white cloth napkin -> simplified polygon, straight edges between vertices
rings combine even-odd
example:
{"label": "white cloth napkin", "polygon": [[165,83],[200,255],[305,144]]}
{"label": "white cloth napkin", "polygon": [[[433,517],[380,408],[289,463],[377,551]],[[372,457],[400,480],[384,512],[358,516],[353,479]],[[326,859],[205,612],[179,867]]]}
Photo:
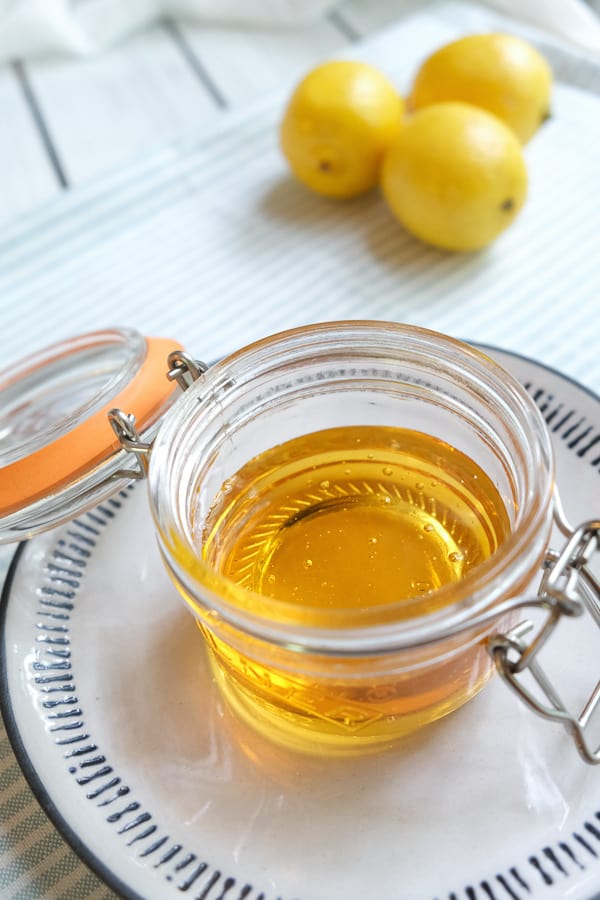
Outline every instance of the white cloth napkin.
{"label": "white cloth napkin", "polygon": [[19,58],[56,51],[78,55],[85,55],[96,52],[123,38],[129,33],[163,16],[183,17],[193,21],[215,24],[296,25],[317,17],[335,5],[333,0],[115,0],[0,0],[0,60]]}
{"label": "white cloth napkin", "polygon": [[[81,56],[97,52],[161,16],[170,15],[206,23],[294,26],[314,20],[340,3],[335,0],[99,0],[0,0],[0,61],[23,58],[57,52]],[[487,4],[506,14],[546,29],[594,54],[600,55],[600,18],[584,0],[487,0]]]}

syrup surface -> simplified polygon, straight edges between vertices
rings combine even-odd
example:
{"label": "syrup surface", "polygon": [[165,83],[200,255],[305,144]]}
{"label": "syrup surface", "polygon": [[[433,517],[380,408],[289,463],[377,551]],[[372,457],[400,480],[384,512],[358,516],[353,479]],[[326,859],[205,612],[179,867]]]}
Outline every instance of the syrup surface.
{"label": "syrup surface", "polygon": [[[282,621],[297,606],[302,624],[339,627],[350,627],[365,608],[376,611],[383,623],[429,612],[442,602],[436,588],[456,582],[493,553],[510,533],[510,522],[500,494],[488,476],[470,458],[440,440],[415,431],[377,425],[332,429],[309,434],[277,446],[253,459],[223,485],[207,518],[202,547],[205,562],[246,589],[273,598],[269,614]],[[433,648],[405,666],[399,657],[384,661],[366,658],[329,659],[271,646],[266,656],[261,642],[238,634],[232,642],[204,628],[215,678],[229,705],[247,725],[290,749],[335,756],[374,751],[387,747],[400,737],[453,711],[480,690],[494,668],[485,647],[477,641],[436,655]]]}
{"label": "syrup surface", "polygon": [[445,585],[457,581],[496,550],[511,530],[500,494],[487,475],[471,459],[444,442],[423,433],[385,426],[352,426],[307,434],[271,449],[250,461],[222,488],[208,518],[204,539],[204,559],[220,572],[247,589],[276,599],[309,607],[337,609],[383,605],[428,594]]}

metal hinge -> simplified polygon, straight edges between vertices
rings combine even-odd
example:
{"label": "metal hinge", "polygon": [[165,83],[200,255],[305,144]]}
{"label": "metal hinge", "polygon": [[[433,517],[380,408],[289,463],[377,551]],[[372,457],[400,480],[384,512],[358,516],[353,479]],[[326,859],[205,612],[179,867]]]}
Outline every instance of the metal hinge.
{"label": "metal hinge", "polygon": [[[149,460],[152,448],[152,442],[143,441],[137,429],[135,417],[117,408],[109,410],[108,416],[109,422],[119,441],[121,448],[135,455],[139,469],[117,473],[118,477],[125,475],[134,479],[143,479],[147,475]],[[167,359],[168,368],[166,376],[170,381],[176,381],[181,390],[185,391],[207,371],[208,367],[204,362],[194,359],[188,354],[181,350],[177,350],[170,353]]]}
{"label": "metal hinge", "polygon": [[[588,568],[594,553],[600,553],[600,520],[595,520],[583,524],[574,530],[560,553],[549,551],[546,556],[543,575],[536,599],[529,604],[547,611],[546,619],[534,638],[527,643],[524,638],[533,628],[532,622],[521,622],[504,634],[496,634],[489,639],[488,646],[497,670],[503,679],[528,707],[544,718],[561,723],[571,735],[582,758],[589,764],[600,764],[600,746],[593,748],[586,735],[586,728],[594,711],[600,702],[600,681],[595,687],[579,714],[571,713],[561,699],[559,693],[541,667],[537,657],[563,617],[574,617],[588,613],[600,628],[600,583]],[[540,689],[544,699],[538,697],[522,683],[521,676],[528,671]],[[558,524],[564,530],[564,520]]]}
{"label": "metal hinge", "polygon": [[181,350],[177,350],[170,353],[167,360],[169,368],[167,374],[167,378],[172,381],[175,380],[182,390],[186,390],[207,371],[208,367],[204,362],[195,359],[185,352]]}

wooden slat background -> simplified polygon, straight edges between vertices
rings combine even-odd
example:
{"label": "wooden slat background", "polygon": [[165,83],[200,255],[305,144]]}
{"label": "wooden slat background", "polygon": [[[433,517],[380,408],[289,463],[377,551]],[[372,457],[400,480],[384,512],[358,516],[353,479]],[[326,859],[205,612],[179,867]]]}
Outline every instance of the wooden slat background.
{"label": "wooden slat background", "polygon": [[388,24],[412,6],[404,0],[349,0],[321,21],[301,29],[253,29],[205,27],[170,20],[161,22],[102,54],[85,60],[55,57],[0,66],[0,227],[68,188],[94,178],[178,138],[198,134],[227,108],[234,108],[293,81],[314,64],[343,50],[353,41]]}

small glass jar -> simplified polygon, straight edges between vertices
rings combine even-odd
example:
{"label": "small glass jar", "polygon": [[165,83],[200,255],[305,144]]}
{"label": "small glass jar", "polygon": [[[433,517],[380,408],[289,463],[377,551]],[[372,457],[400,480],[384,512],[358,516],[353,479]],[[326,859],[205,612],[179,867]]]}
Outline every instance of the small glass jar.
{"label": "small glass jar", "polygon": [[[478,693],[495,667],[484,643],[491,633],[511,627],[511,613],[501,616],[504,602],[521,594],[539,574],[548,543],[553,513],[553,457],[549,435],[534,402],[520,384],[492,359],[459,341],[419,328],[379,322],[347,322],[311,326],[271,337],[243,349],[206,371],[166,414],[152,449],[148,476],[151,504],[165,564],[206,638],[216,681],[229,705],[247,723],[275,741],[295,750],[345,756],[383,749],[414,730],[455,710]],[[203,535],[216,495],[248,461],[272,447],[307,433],[342,426],[393,425],[438,437],[477,463],[497,488],[510,522],[510,533],[495,552],[459,580],[413,601],[408,616],[405,602],[375,604],[366,596],[358,608],[330,610],[278,601],[246,589],[218,572],[203,556]]]}

